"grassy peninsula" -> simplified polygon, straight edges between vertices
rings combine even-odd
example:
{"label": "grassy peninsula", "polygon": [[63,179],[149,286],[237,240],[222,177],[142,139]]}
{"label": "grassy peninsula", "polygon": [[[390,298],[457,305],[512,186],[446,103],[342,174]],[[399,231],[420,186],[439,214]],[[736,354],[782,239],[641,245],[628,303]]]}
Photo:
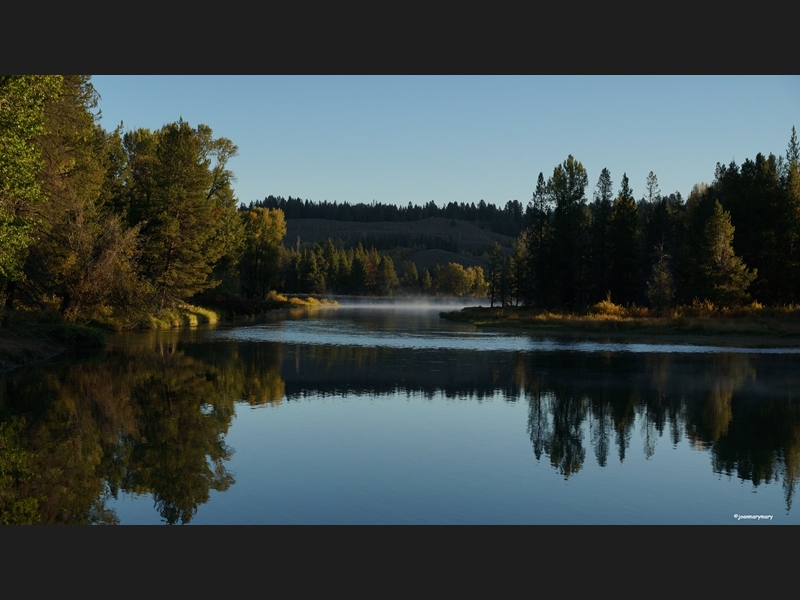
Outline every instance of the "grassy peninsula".
{"label": "grassy peninsula", "polygon": [[737,308],[719,308],[708,302],[679,307],[659,314],[646,308],[626,308],[604,300],[581,313],[562,312],[518,307],[469,307],[459,311],[441,313],[442,318],[484,327],[527,331],[543,335],[558,337],[665,343],[677,343],[752,347],[787,347],[800,346],[800,307],[794,306],[766,308],[757,303]]}

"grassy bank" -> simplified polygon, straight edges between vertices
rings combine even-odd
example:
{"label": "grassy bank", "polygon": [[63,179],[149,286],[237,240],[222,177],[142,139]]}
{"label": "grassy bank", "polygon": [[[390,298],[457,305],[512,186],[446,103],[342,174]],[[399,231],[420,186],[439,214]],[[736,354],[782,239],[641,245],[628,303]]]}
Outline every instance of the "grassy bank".
{"label": "grassy bank", "polygon": [[765,308],[757,304],[733,309],[718,308],[705,302],[674,309],[663,315],[654,314],[646,308],[625,308],[605,301],[582,313],[555,312],[523,308],[466,308],[461,311],[441,313],[444,319],[469,323],[477,326],[518,329],[549,335],[598,339],[637,340],[654,339],[661,342],[753,346],[800,346],[800,307]]}
{"label": "grassy bank", "polygon": [[336,303],[310,297],[289,297],[272,292],[262,301],[249,301],[236,297],[206,299],[205,306],[183,303],[151,313],[135,314],[109,310],[99,311],[86,325],[64,322],[62,316],[55,310],[28,310],[0,311],[0,373],[46,360],[66,351],[103,347],[105,340],[105,332],[139,329],[148,330],[195,326],[233,319],[238,316],[250,316],[285,308],[308,308],[337,305]]}
{"label": "grassy bank", "polygon": [[336,306],[338,302],[320,299],[310,295],[298,295],[288,296],[271,290],[264,300],[248,299],[229,294],[218,294],[206,296],[196,299],[202,305],[216,312],[220,320],[231,319],[242,316],[256,316],[270,311],[288,308],[308,308]]}
{"label": "grassy bank", "polygon": [[213,324],[243,316],[252,316],[284,308],[310,307],[335,305],[337,303],[310,297],[288,297],[271,291],[265,300],[249,300],[233,295],[224,295],[206,296],[195,299],[192,303],[180,303],[172,307],[163,309],[153,313],[134,315],[121,315],[116,313],[98,314],[91,323],[105,329],[115,331],[138,329],[166,329],[180,327],[192,327],[204,324]]}

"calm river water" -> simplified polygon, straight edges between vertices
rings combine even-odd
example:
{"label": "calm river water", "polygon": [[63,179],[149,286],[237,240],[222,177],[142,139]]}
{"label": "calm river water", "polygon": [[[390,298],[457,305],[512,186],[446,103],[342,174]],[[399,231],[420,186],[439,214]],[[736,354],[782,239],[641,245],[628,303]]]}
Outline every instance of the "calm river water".
{"label": "calm river water", "polygon": [[264,321],[197,329],[113,335],[103,352],[61,358],[0,377],[0,523],[379,524],[797,524],[800,506],[793,506],[800,472],[800,349],[756,349],[558,341],[525,334],[491,332],[439,319],[440,307],[343,307],[276,312]]}

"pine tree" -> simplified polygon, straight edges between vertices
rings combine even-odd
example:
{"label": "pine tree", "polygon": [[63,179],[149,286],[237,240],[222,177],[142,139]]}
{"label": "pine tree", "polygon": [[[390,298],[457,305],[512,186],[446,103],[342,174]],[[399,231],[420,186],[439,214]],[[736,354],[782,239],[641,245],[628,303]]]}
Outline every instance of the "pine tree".
{"label": "pine tree", "polygon": [[657,178],[653,171],[650,171],[647,177],[646,183],[646,187],[647,193],[646,201],[651,205],[658,201],[661,196]]}
{"label": "pine tree", "polygon": [[531,220],[525,240],[526,244],[528,289],[530,294],[530,304],[544,308],[550,305],[553,287],[551,283],[552,275],[552,261],[550,255],[553,233],[551,222],[552,212],[549,192],[542,173],[540,172],[532,200],[528,207]]}
{"label": "pine tree", "polygon": [[639,222],[636,203],[626,174],[624,173],[620,191],[612,210],[610,227],[609,231],[611,255],[610,277],[612,298],[618,303],[629,304],[639,300],[639,267],[641,260]]}
{"label": "pine tree", "polygon": [[592,273],[592,301],[600,301],[610,290],[611,242],[610,234],[613,192],[613,185],[609,170],[605,167],[601,172],[597,185],[592,206],[592,221],[590,233],[591,241]]}
{"label": "pine tree", "polygon": [[502,298],[504,281],[503,280],[503,268],[504,260],[501,246],[496,241],[492,247],[489,254],[489,264],[490,268],[489,277],[489,293],[488,298],[490,301],[490,307],[494,307],[495,301],[499,301],[503,307],[504,305]]}
{"label": "pine tree", "polygon": [[588,266],[587,262],[588,248],[587,236],[591,218],[585,198],[585,190],[588,180],[585,167],[570,154],[562,165],[558,165],[548,183],[548,189],[555,205],[553,219],[552,255],[555,259],[555,266],[557,274],[558,303],[575,309],[585,304],[588,299]]}
{"label": "pine tree", "polygon": [[675,294],[674,281],[670,268],[669,261],[669,256],[664,250],[664,245],[662,244],[658,251],[659,256],[653,266],[651,275],[647,282],[647,286],[646,295],[652,307],[658,312],[663,314],[666,309],[671,306]]}
{"label": "pine tree", "polygon": [[392,295],[394,290],[399,286],[399,280],[395,270],[393,261],[390,256],[384,254],[380,259],[377,276],[377,288],[379,295],[388,296]]}
{"label": "pine tree", "polygon": [[705,297],[722,306],[735,306],[749,301],[750,297],[747,291],[757,274],[755,270],[749,270],[740,257],[735,254],[733,247],[734,228],[730,221],[730,214],[724,210],[718,201],[714,201],[713,212],[704,229],[704,242],[701,251],[702,260],[701,268],[704,279]]}
{"label": "pine tree", "polygon": [[[161,307],[213,287],[220,283],[210,278],[213,268],[230,248],[226,240],[219,235],[227,215],[235,210],[228,195],[223,200],[217,193],[226,187],[220,187],[219,157],[232,155],[230,145],[224,140],[213,140],[207,127],[192,128],[181,120],[165,126],[155,133],[142,129],[126,134],[124,141],[131,165],[129,218],[133,224],[141,223],[145,241],[142,256],[144,272],[156,291],[157,301]],[[216,156],[216,165],[210,160]]]}
{"label": "pine tree", "polygon": [[240,274],[240,289],[242,294],[249,298],[265,299],[270,290],[277,288],[281,262],[282,242],[286,232],[286,225],[283,212],[279,209],[267,209],[259,207],[254,207],[241,213],[245,242],[243,255],[239,266]]}

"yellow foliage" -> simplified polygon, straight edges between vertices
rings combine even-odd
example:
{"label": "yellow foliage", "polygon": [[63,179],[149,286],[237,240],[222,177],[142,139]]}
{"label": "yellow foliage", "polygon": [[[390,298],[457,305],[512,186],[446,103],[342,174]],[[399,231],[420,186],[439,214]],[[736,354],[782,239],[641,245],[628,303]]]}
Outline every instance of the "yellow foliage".
{"label": "yellow foliage", "polygon": [[600,316],[621,317],[626,317],[626,310],[624,307],[615,304],[608,299],[600,302],[592,306],[590,310],[591,314]]}

